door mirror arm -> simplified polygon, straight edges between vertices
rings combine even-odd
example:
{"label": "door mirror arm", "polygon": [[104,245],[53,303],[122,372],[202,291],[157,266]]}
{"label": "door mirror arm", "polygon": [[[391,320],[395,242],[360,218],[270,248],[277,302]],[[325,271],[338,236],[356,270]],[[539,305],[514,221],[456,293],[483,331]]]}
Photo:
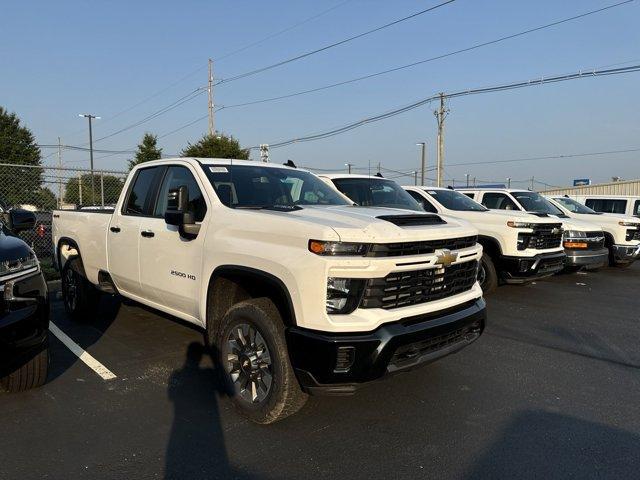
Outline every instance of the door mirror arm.
{"label": "door mirror arm", "polygon": [[164,215],[165,221],[168,225],[177,226],[181,237],[190,240],[196,238],[200,230],[201,225],[196,223],[194,213],[188,210],[188,199],[189,201],[188,188],[185,184],[173,189],[169,190],[168,197],[167,209]]}

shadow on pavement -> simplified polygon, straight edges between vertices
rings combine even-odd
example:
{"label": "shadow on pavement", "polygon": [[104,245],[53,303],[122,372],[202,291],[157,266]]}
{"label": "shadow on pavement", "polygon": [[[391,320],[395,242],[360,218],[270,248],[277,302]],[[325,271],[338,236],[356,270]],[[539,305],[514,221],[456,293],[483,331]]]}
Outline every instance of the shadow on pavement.
{"label": "shadow on pavement", "polygon": [[477,464],[465,477],[471,480],[493,478],[526,479],[585,478],[634,478],[640,467],[640,436],[623,430],[564,415],[541,411],[527,411],[517,416],[507,427],[499,440],[493,444]]}
{"label": "shadow on pavement", "polygon": [[[189,345],[184,365],[180,369],[173,372],[169,380],[168,394],[174,408],[174,417],[166,453],[165,470],[165,479],[191,479],[233,478],[248,479],[253,477],[247,473],[237,471],[229,464],[219,412],[218,397],[230,395],[231,390],[224,380],[215,353],[200,343],[194,342]],[[214,367],[202,366],[210,361]]]}

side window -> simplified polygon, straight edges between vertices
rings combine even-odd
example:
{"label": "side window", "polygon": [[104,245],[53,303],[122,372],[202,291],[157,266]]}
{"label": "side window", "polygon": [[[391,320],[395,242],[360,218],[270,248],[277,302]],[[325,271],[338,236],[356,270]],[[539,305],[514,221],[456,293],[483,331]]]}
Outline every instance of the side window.
{"label": "side window", "polygon": [[463,193],[467,196],[472,199],[475,199],[475,193]]}
{"label": "side window", "polygon": [[188,168],[181,166],[170,166],[167,170],[161,185],[158,196],[158,200],[155,209],[154,215],[162,217],[167,209],[168,197],[169,191],[183,185],[187,186],[189,198],[188,201],[188,210],[195,213],[195,220],[199,222],[203,220],[207,209],[203,194],[198,185],[193,175]]}
{"label": "side window", "polygon": [[627,201],[620,199],[597,199],[591,198],[586,200],[585,205],[590,208],[598,212],[608,213],[625,214]]}
{"label": "side window", "polygon": [[640,217],[640,200],[636,200],[634,204],[634,208],[632,214],[632,215]]}
{"label": "side window", "polygon": [[506,194],[500,193],[494,193],[490,192],[484,194],[481,202],[485,207],[490,209],[505,210],[520,210],[517,206]]}
{"label": "side window", "polygon": [[408,190],[407,193],[409,193],[422,207],[425,211],[432,213],[437,213],[437,211],[435,207],[427,200],[418,193],[413,191]]}
{"label": "side window", "polygon": [[150,168],[145,168],[138,171],[134,180],[127,199],[126,207],[124,208],[122,213],[126,215],[148,215],[151,208],[149,194],[153,186],[155,176],[158,170],[157,166]]}

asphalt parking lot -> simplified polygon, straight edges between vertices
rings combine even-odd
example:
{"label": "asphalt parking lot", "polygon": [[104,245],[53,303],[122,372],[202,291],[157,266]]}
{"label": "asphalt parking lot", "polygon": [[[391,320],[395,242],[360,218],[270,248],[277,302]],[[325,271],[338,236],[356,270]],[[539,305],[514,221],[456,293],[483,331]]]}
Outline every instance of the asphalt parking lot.
{"label": "asphalt parking lot", "polygon": [[432,365],[373,384],[352,397],[313,397],[300,413],[272,426],[257,426],[237,417],[224,395],[217,393],[211,359],[186,358],[187,348],[202,338],[198,331],[138,305],[104,298],[99,316],[81,325],[67,321],[60,301],[54,301],[52,322],[116,376],[105,381],[54,337],[49,383],[38,390],[15,395],[1,394],[0,475],[1,479],[136,478],[571,478],[637,478],[640,474],[640,264],[626,270],[606,269],[596,273],[560,276],[525,287],[501,287],[488,301],[490,319],[485,335],[468,349]]}

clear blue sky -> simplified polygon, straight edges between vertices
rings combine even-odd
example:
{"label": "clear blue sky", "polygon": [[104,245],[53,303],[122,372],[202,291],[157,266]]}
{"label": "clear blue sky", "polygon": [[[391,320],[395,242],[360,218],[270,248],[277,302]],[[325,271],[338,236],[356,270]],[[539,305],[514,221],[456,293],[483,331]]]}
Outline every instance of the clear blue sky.
{"label": "clear blue sky", "polygon": [[[281,0],[263,1],[73,1],[23,1],[4,4],[0,34],[0,104],[19,115],[41,143],[55,143],[60,135],[64,144],[82,145],[87,142],[86,121],[77,114],[88,111],[104,118],[95,122],[95,137],[106,135],[138,120],[205,84],[207,58],[217,58],[338,4],[342,1]],[[434,93],[488,85],[632,61],[640,62],[640,3],[636,2],[593,16],[485,48],[347,86],[277,102],[220,111],[216,120],[219,130],[237,137],[244,146],[278,141],[328,129],[420,99]],[[570,82],[452,100],[446,127],[446,164],[640,147],[640,73]],[[323,85],[426,58],[614,3],[594,0],[485,1],[459,0],[435,11],[312,57],[216,88],[216,104],[229,105]],[[429,142],[428,161],[433,165],[436,122],[430,107],[423,108],[325,140],[272,150],[272,159],[325,168],[343,168],[346,161],[362,167],[379,163],[401,171],[417,168],[419,140]],[[252,48],[215,63],[215,77],[229,77],[342,39],[438,3],[413,0],[352,0],[325,15]],[[560,186],[583,176],[602,182],[613,176],[640,178],[639,152],[620,155],[521,163],[446,168],[448,178],[463,179],[465,172],[484,180],[525,179],[532,176]],[[160,135],[206,114],[207,98],[203,95],[150,122],[96,144],[95,148],[128,149],[136,145],[146,130]],[[165,153],[177,153],[189,141],[196,141],[207,128],[206,119],[160,141]],[[173,83],[200,67],[200,71],[131,111],[117,117],[112,116]],[[124,169],[127,154],[96,159],[96,168]],[[64,160],[70,166],[88,165],[88,155],[65,151]]]}

